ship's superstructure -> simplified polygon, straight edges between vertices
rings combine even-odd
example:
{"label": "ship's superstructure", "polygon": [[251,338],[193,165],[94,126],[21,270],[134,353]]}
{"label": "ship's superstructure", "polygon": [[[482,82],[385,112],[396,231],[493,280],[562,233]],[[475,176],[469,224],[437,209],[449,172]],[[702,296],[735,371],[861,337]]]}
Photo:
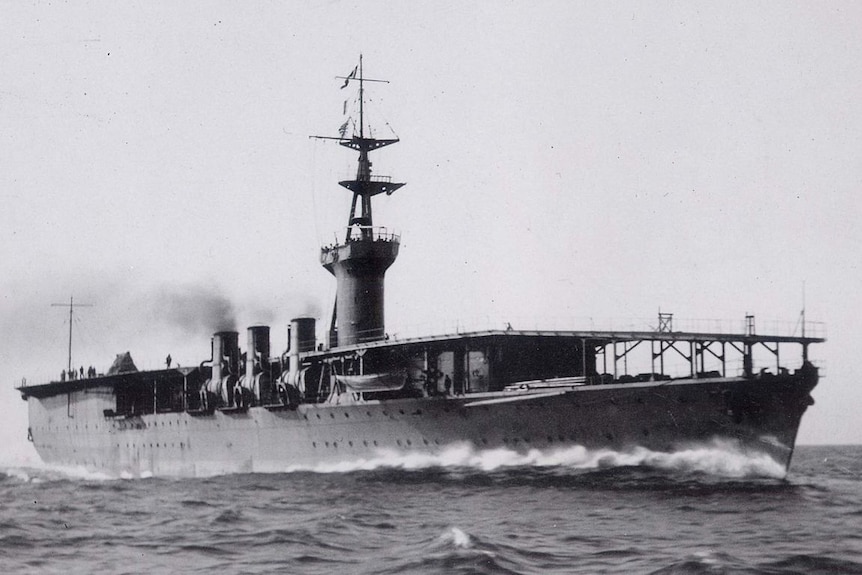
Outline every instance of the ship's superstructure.
{"label": "ship's superstructure", "polygon": [[372,176],[370,152],[398,142],[398,138],[380,139],[365,136],[364,83],[369,80],[364,78],[361,56],[358,69],[344,79],[346,84],[354,80],[359,83],[359,110],[358,133],[349,138],[341,137],[338,143],[359,152],[356,178],[338,182],[353,194],[344,241],[322,249],[321,264],[337,278],[337,293],[330,338],[338,346],[383,339],[384,335],[384,275],[398,255],[400,237],[384,228],[373,226],[372,198],[383,193],[389,195],[405,184],[392,182],[390,176]]}
{"label": "ship's superstructure", "polygon": [[[45,462],[84,466],[119,474],[196,475],[242,471],[274,471],[371,458],[383,451],[438,453],[452,445],[468,444],[476,449],[551,450],[575,446],[624,450],[640,446],[663,452],[720,438],[743,449],[766,453],[789,467],[800,419],[809,405],[819,374],[808,358],[809,345],[824,341],[823,337],[755,334],[752,316],[741,333],[675,331],[670,314],[659,314],[658,328],[626,331],[513,329],[510,325],[405,339],[387,336],[384,318],[384,276],[399,254],[400,236],[373,225],[372,197],[391,193],[404,185],[372,174],[369,153],[399,140],[374,138],[365,131],[364,100],[365,81],[361,64],[342,81],[359,85],[359,119],[356,132],[331,139],[359,153],[356,177],[339,183],[353,194],[346,232],[320,253],[321,265],[336,277],[337,295],[327,336],[318,342],[315,318],[301,317],[291,321],[288,350],[272,354],[269,326],[249,326],[242,349],[238,331],[219,331],[212,336],[210,357],[195,367],[139,372],[128,357],[120,357],[108,372],[18,388],[30,406],[30,437]],[[647,350],[647,371],[630,372],[628,359],[636,350]],[[683,372],[671,374],[664,361],[671,357],[683,358]],[[787,346],[802,352],[788,364]]]}

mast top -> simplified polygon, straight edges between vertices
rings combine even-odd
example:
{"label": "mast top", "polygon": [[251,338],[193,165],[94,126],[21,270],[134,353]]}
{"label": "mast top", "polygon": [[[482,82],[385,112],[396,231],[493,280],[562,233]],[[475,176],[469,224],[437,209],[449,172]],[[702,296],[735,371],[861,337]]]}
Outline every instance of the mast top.
{"label": "mast top", "polygon": [[[363,58],[361,53],[359,63],[347,76],[336,76],[334,78],[345,81],[339,88],[344,89],[352,82],[359,82],[359,135],[354,134],[349,137],[345,136],[349,126],[353,123],[355,129],[356,124],[350,117],[340,126],[338,137],[322,136],[311,136],[312,138],[337,140],[340,145],[362,152],[372,151],[400,141],[398,137],[390,138],[383,138],[365,137],[365,125],[364,112],[365,102],[364,93],[365,89],[364,82],[391,83],[387,80],[366,78],[363,71]],[[347,101],[345,99],[344,114],[347,115]]]}

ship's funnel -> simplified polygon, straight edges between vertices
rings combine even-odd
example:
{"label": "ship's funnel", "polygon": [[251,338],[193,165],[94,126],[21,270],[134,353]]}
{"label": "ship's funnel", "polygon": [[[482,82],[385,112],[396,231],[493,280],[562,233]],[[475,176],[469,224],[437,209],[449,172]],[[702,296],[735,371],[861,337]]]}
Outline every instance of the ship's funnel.
{"label": "ship's funnel", "polygon": [[316,322],[315,318],[305,317],[291,319],[291,331],[290,352],[303,352],[315,350],[316,345]]}
{"label": "ship's funnel", "polygon": [[252,326],[247,329],[248,335],[246,357],[246,372],[247,376],[252,376],[256,375],[262,371],[263,365],[269,362],[270,348],[270,330],[269,326]]}
{"label": "ship's funnel", "polygon": [[297,380],[299,369],[299,353],[315,350],[316,344],[316,322],[315,318],[302,317],[291,320],[290,336],[289,359],[290,382],[294,384]]}
{"label": "ship's funnel", "polygon": [[212,381],[218,381],[227,376],[239,376],[239,363],[238,332],[232,331],[217,332],[213,336],[213,354],[212,377]]}

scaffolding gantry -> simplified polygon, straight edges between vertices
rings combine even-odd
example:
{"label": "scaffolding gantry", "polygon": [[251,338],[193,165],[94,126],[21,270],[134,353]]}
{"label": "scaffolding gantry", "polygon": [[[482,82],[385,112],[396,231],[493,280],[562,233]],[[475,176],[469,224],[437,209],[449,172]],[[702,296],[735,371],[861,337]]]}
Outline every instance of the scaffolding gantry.
{"label": "scaffolding gantry", "polygon": [[[742,376],[749,377],[754,376],[754,352],[759,349],[767,351],[774,359],[776,373],[787,371],[782,364],[781,344],[794,344],[802,346],[801,360],[807,362],[809,345],[824,342],[826,338],[820,337],[756,334],[754,315],[746,315],[743,334],[673,331],[672,314],[659,312],[658,328],[654,331],[606,331],[572,332],[581,338],[585,345],[593,346],[597,358],[601,355],[604,373],[617,381],[630,376],[628,361],[630,354],[644,342],[650,342],[650,377],[654,379],[667,377],[666,356],[671,353],[682,358],[688,367],[688,377],[727,377],[729,359],[734,356],[742,360]],[[708,371],[706,365],[707,357],[717,361],[720,369]],[[760,372],[765,372],[772,366],[761,367]],[[612,365],[608,365],[609,353]]]}

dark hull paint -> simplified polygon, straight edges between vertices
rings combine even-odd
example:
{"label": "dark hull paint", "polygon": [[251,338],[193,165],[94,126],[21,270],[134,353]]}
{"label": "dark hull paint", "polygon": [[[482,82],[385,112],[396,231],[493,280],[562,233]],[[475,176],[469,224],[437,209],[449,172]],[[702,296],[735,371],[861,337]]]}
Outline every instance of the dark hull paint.
{"label": "dark hull paint", "polygon": [[257,406],[241,412],[194,415],[183,412],[120,418],[105,417],[104,410],[115,406],[112,388],[97,388],[29,400],[31,431],[37,451],[46,463],[79,466],[116,475],[199,476],[236,472],[272,472],[374,458],[383,450],[437,454],[449,445],[467,442],[477,449],[508,448],[522,453],[532,449],[550,450],[577,445],[590,449],[626,450],[638,446],[665,453],[718,439],[728,439],[743,450],[767,454],[788,469],[801,417],[811,402],[810,392],[816,384],[816,376],[784,375],[752,379],[736,378],[697,379],[575,387],[550,396],[552,392],[471,394],[466,396],[390,400],[337,405],[332,403],[300,405],[296,410],[270,410]]}

